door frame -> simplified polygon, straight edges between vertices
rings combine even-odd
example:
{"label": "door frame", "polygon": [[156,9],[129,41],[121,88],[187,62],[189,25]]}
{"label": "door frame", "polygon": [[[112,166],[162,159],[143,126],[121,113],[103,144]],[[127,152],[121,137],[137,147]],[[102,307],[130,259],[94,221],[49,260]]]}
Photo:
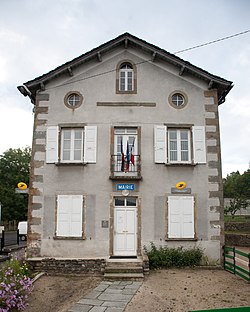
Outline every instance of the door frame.
{"label": "door frame", "polygon": [[[114,202],[114,198],[120,197],[123,198],[128,196],[126,196],[125,196],[113,194],[111,195],[110,204],[110,228],[109,251],[109,256],[114,256],[114,211],[115,207]],[[137,241],[136,252],[136,256],[140,256],[142,255],[141,244],[141,199],[137,196],[136,196],[131,195],[127,197],[135,197],[137,200],[137,207],[133,207],[136,208],[137,208]]]}

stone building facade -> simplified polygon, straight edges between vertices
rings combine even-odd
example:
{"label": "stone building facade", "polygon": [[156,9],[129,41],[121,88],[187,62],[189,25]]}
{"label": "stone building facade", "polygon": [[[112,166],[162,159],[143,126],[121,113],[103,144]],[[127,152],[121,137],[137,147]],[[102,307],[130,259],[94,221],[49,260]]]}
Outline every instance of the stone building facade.
{"label": "stone building facade", "polygon": [[28,255],[33,257],[80,258],[138,257],[142,255],[143,247],[151,242],[158,246],[191,248],[197,246],[202,248],[210,262],[214,263],[220,259],[224,236],[220,141],[218,106],[223,103],[232,86],[231,82],[207,72],[158,47],[126,33],[41,76],[18,87],[22,94],[29,97],[34,105],[34,126],[30,183],[28,225]]}

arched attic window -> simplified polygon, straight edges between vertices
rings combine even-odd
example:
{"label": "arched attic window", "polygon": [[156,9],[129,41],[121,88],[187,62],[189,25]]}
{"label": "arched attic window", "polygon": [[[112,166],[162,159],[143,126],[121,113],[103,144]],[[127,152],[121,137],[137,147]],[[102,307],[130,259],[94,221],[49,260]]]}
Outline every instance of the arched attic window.
{"label": "arched attic window", "polygon": [[135,66],[132,62],[128,61],[123,61],[118,64],[117,69],[116,85],[116,89],[117,93],[136,93],[137,90],[136,85],[136,70]]}

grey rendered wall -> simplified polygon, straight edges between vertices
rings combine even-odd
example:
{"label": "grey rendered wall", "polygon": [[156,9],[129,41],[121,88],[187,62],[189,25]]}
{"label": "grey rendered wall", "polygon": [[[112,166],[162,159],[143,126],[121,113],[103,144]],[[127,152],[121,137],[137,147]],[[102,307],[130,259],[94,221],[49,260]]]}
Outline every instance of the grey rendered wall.
{"label": "grey rendered wall", "polygon": [[[103,62],[94,61],[75,70],[73,77],[66,76],[57,79],[45,86],[45,91],[39,93],[36,108],[34,130],[32,180],[29,214],[30,225],[29,230],[29,255],[59,257],[109,257],[110,232],[108,228],[101,228],[101,221],[110,219],[110,203],[112,195],[122,193],[114,191],[114,183],[110,179],[110,136],[112,126],[141,126],[142,181],[138,181],[138,190],[133,194],[141,198],[141,216],[142,228],[141,233],[142,247],[152,241],[157,245],[180,246],[199,246],[203,248],[210,259],[214,261],[220,259],[221,229],[223,225],[221,219],[221,184],[218,109],[216,91],[207,91],[207,86],[202,82],[187,75],[180,76],[175,68],[157,61],[137,65],[137,94],[126,95],[115,93],[115,69],[118,62],[127,59],[137,63],[150,57],[128,49],[126,50],[117,50],[103,57]],[[153,144],[153,125],[166,123],[187,124],[206,126],[207,164],[190,167],[186,166],[168,166],[154,163]],[[66,123],[83,123],[87,125],[98,125],[97,163],[84,166],[59,166],[45,163],[45,139],[46,127]],[[165,241],[167,198],[175,184],[181,180],[185,180],[196,198],[197,242],[175,242]],[[86,236],[85,240],[55,240],[56,198],[57,194],[83,194],[85,198]],[[185,108],[177,110],[168,104],[168,95],[175,90],[181,90],[188,95],[188,103]],[[84,97],[83,105],[74,111],[64,106],[64,95],[70,91],[79,91]],[[126,106],[122,107],[98,106],[96,102],[146,102],[155,103],[155,107],[136,106]],[[110,72],[104,75],[94,76],[105,72]],[[67,81],[73,84],[62,85]],[[84,79],[93,75],[94,78]]]}

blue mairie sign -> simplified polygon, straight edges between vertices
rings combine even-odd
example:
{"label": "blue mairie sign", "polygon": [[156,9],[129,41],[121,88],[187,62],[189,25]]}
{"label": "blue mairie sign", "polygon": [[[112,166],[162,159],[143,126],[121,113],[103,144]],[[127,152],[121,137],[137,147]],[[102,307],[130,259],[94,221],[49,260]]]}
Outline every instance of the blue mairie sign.
{"label": "blue mairie sign", "polygon": [[135,188],[135,184],[125,184],[121,183],[123,184],[116,184],[116,190],[121,191],[125,190],[134,191]]}

